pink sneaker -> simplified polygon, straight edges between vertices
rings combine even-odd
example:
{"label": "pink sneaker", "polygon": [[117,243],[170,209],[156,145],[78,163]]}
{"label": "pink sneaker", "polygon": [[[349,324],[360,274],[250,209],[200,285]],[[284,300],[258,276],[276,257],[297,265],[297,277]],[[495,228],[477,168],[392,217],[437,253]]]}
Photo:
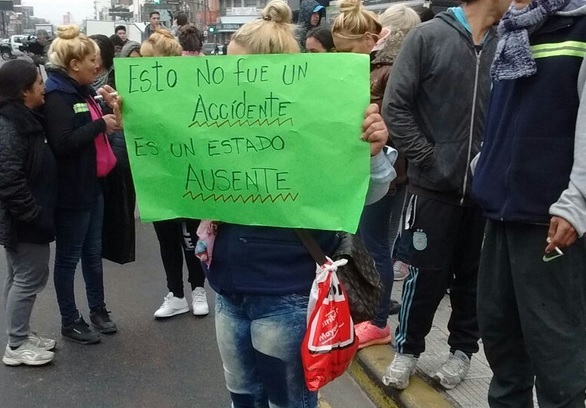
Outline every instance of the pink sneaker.
{"label": "pink sneaker", "polygon": [[370,321],[366,321],[355,325],[355,332],[359,342],[358,350],[372,345],[381,344],[387,344],[391,342],[391,335],[390,326],[388,325],[383,329],[379,328],[371,323]]}

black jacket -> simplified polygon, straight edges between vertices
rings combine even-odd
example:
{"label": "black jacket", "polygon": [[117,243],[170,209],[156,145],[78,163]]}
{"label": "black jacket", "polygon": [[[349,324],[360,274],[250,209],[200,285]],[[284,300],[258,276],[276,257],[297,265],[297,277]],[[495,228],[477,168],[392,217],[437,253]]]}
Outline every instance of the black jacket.
{"label": "black jacket", "polygon": [[106,132],[106,122],[102,119],[93,121],[87,105],[87,100],[96,94],[90,86],[80,86],[63,71],[53,69],[48,71],[49,75],[46,85],[45,105],[44,109],[48,141],[57,159],[59,180],[59,195],[58,208],[85,209],[90,208],[95,202],[100,190],[100,182],[97,176],[96,152],[94,139],[101,133]]}
{"label": "black jacket", "polygon": [[10,249],[14,249],[18,242],[44,244],[53,241],[55,233],[54,228],[54,213],[57,197],[57,172],[55,158],[47,145],[41,118],[30,110],[21,102],[12,102],[0,108],[0,243]]}
{"label": "black jacket", "polygon": [[393,73],[389,78],[384,97],[382,112],[395,147],[405,155],[409,164],[407,173],[410,189],[414,193],[455,204],[469,204],[471,183],[470,162],[479,151],[484,127],[484,121],[490,95],[490,79],[489,72],[496,48],[497,41],[493,29],[489,30],[481,50],[476,49],[471,35],[455,17],[452,11],[441,13],[432,20],[419,25],[409,32],[393,65]]}

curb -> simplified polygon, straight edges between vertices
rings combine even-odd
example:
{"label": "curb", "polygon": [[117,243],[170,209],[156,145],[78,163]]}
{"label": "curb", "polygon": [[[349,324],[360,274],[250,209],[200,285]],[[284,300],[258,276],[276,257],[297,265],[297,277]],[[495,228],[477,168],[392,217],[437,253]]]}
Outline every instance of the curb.
{"label": "curb", "polygon": [[376,345],[360,350],[350,368],[349,373],[367,394],[378,408],[452,408],[460,406],[449,400],[430,384],[422,374],[417,370],[415,375],[411,377],[409,387],[404,390],[398,390],[384,385],[381,380],[385,370],[394,358],[394,352],[389,345]]}

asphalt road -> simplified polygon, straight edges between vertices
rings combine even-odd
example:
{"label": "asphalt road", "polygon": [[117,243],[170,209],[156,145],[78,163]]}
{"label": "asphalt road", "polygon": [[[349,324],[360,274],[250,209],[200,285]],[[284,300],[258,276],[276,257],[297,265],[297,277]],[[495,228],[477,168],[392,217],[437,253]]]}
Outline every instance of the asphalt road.
{"label": "asphalt road", "polygon": [[[160,305],[167,291],[156,239],[152,224],[137,224],[137,261],[123,266],[104,261],[107,306],[119,327],[116,335],[104,335],[101,344],[83,346],[62,340],[60,334],[60,319],[51,277],[47,287],[38,297],[32,317],[32,328],[42,334],[58,340],[56,358],[51,364],[41,367],[7,367],[0,363],[0,408],[25,408],[36,407],[59,408],[81,407],[88,408],[116,407],[127,408],[149,407],[158,408],[203,408],[230,407],[230,400],[224,384],[222,366],[216,344],[213,311],[214,293],[208,289],[211,314],[203,319],[189,313],[164,320],[154,320],[153,313]],[[374,407],[351,378],[347,375],[323,389],[322,398],[327,402],[322,407],[341,408],[370,408]],[[88,321],[88,313],[80,270],[76,275],[76,292],[78,307]],[[5,347],[5,329],[4,302],[0,303],[0,351]],[[6,269],[4,253],[0,257],[0,282],[4,282]]]}

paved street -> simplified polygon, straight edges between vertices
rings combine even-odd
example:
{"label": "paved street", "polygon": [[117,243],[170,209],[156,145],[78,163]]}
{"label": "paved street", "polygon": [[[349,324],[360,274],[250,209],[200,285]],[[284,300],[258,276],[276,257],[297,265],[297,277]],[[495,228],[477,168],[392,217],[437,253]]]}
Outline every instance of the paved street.
{"label": "paved street", "polygon": [[[7,367],[0,363],[0,408],[28,408],[32,407],[65,408],[75,407],[94,408],[177,407],[203,408],[230,407],[229,397],[224,385],[222,367],[215,340],[213,313],[204,318],[196,318],[191,313],[160,321],[153,319],[153,313],[160,305],[167,292],[156,240],[152,224],[137,224],[137,261],[124,267],[105,261],[106,302],[119,328],[119,333],[110,336],[104,335],[101,344],[85,346],[61,340],[59,315],[51,277],[47,288],[39,296],[33,312],[32,327],[41,333],[56,339],[58,343],[55,362],[43,367]],[[323,408],[375,408],[347,374],[325,389],[322,393]],[[76,282],[78,306],[87,321],[88,315],[80,270]],[[5,348],[5,321],[3,303],[0,309],[0,348]],[[4,281],[6,270],[4,250],[0,257],[0,283]],[[212,310],[213,294],[208,289],[208,298]]]}

